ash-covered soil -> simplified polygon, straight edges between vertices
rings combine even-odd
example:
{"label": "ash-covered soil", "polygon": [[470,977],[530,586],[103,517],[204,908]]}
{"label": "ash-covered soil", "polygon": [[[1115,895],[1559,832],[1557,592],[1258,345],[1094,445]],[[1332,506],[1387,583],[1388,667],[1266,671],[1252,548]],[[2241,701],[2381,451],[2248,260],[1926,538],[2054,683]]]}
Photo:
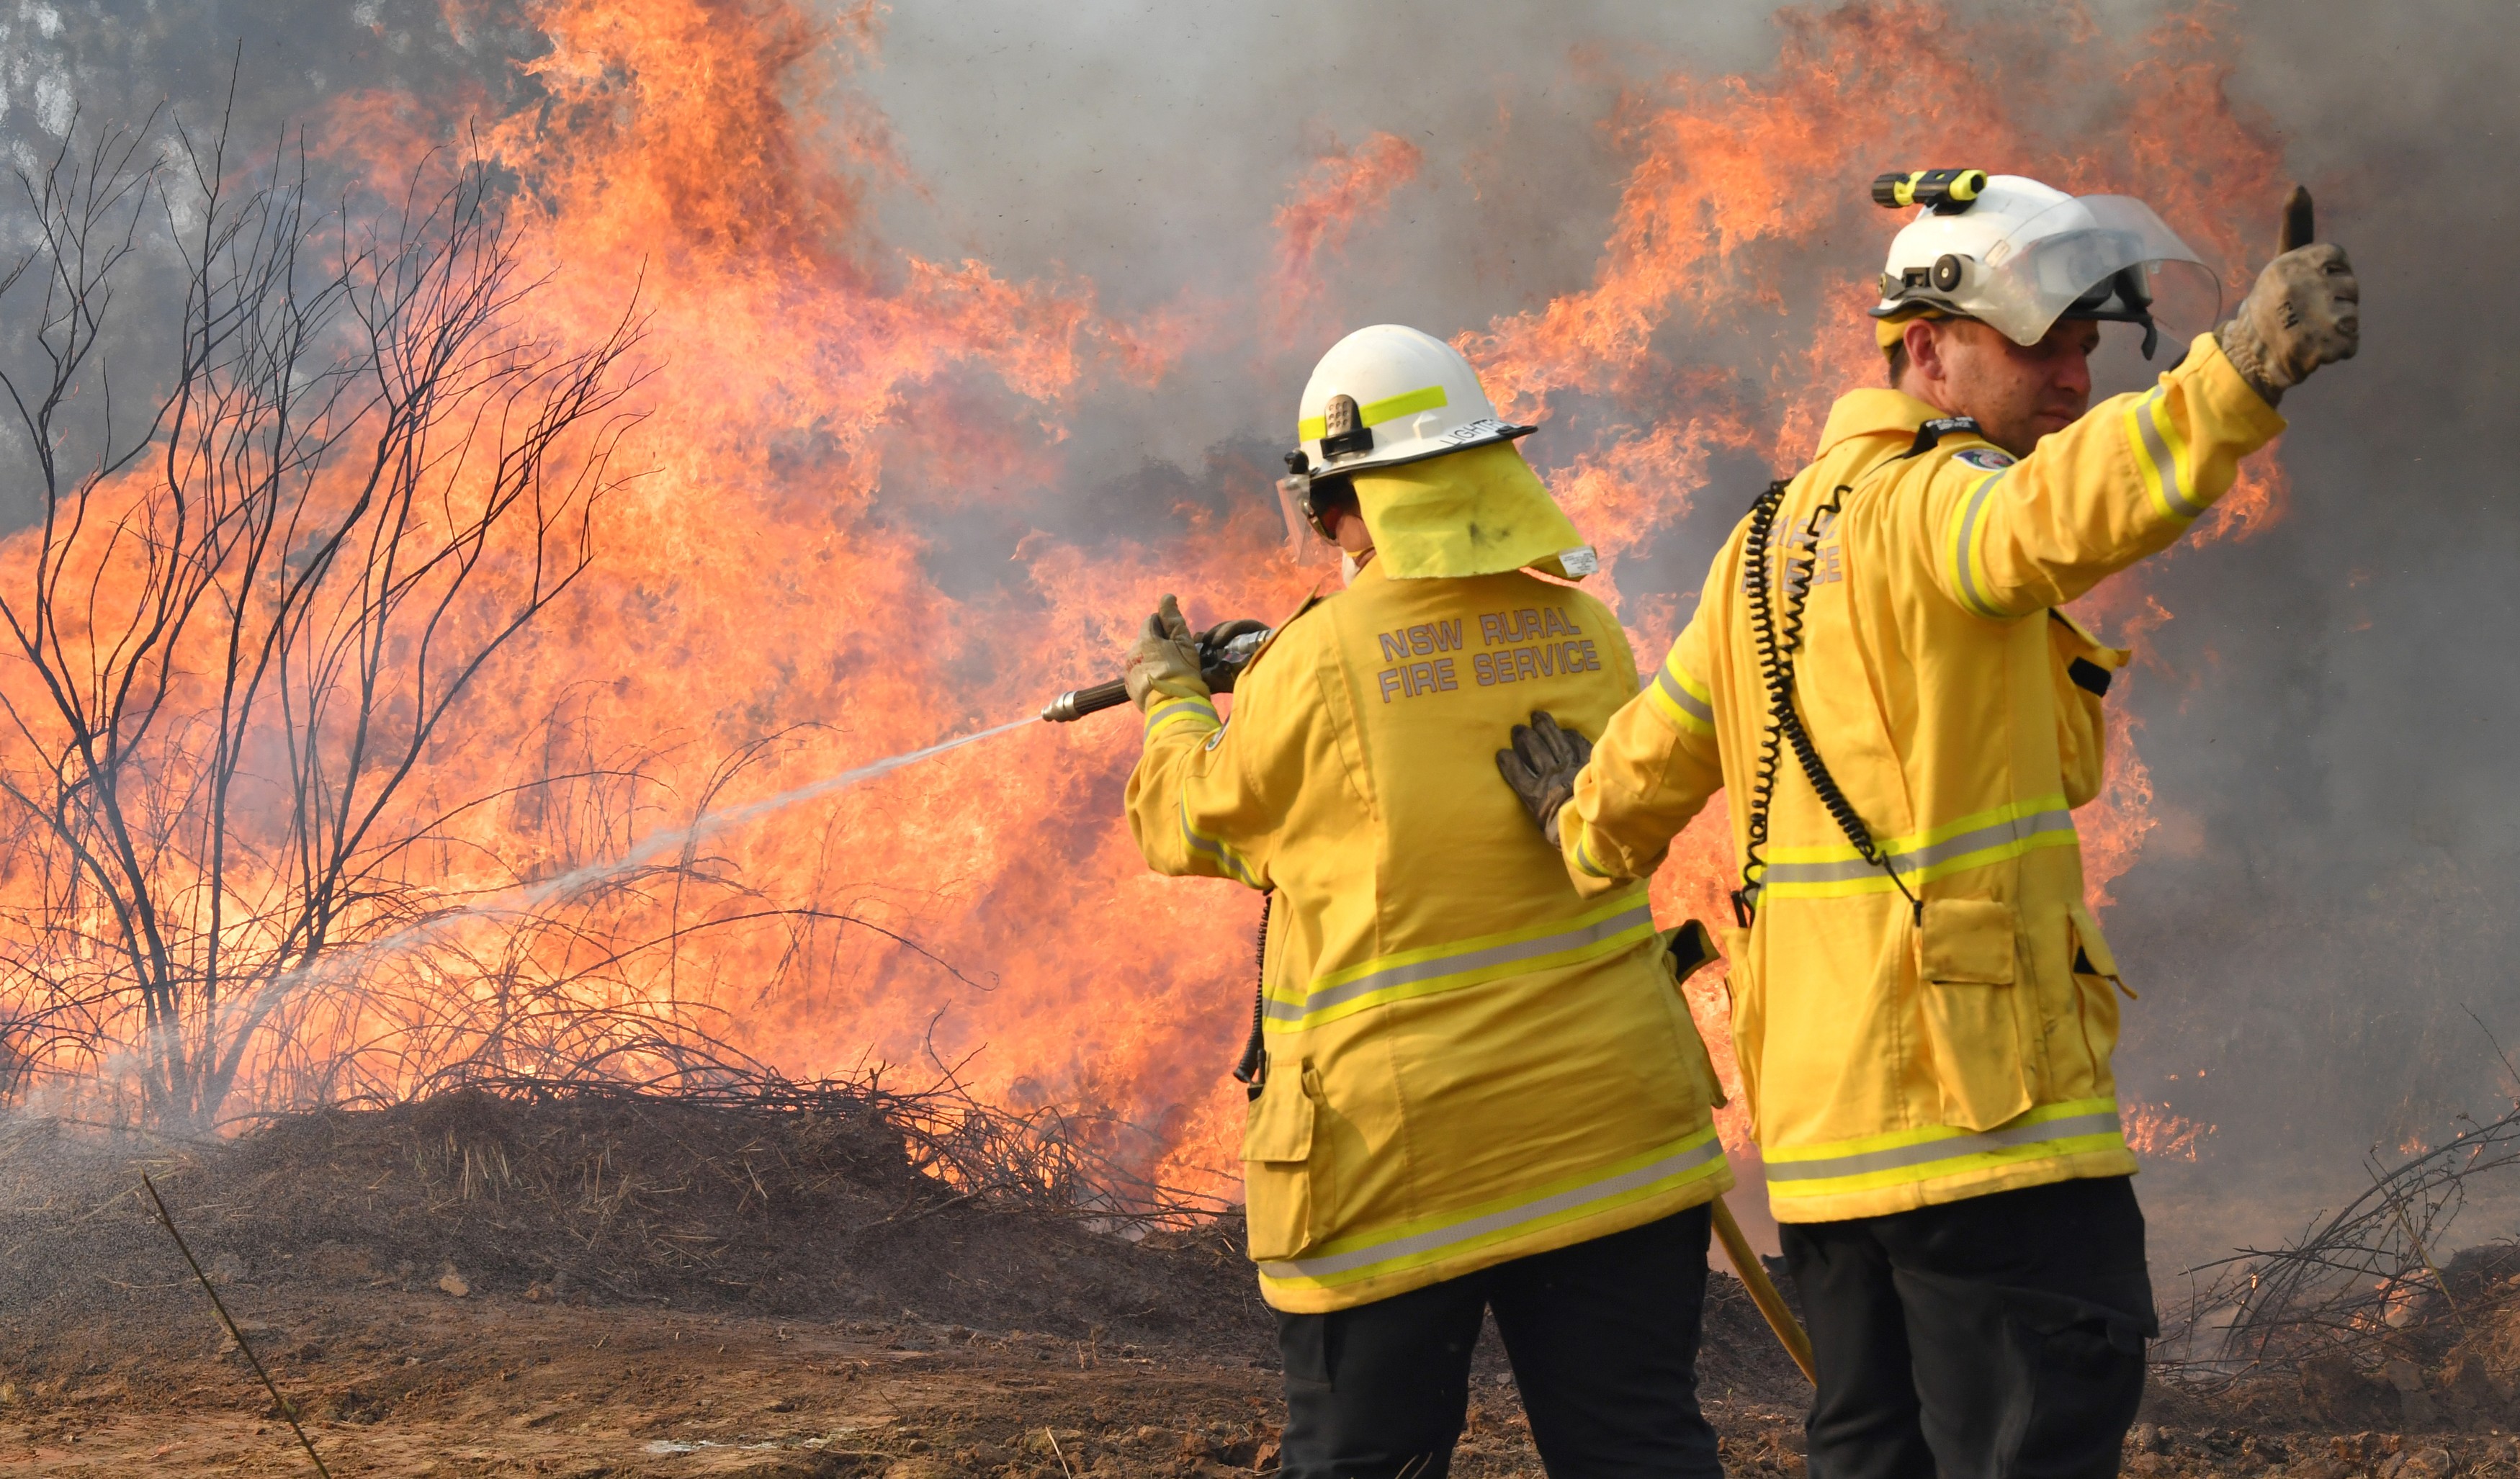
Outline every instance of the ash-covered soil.
{"label": "ash-covered soil", "polygon": [[[305,1115],[230,1143],[103,1146],[57,1125],[0,1124],[0,1469],[15,1474],[304,1474],[312,1469],[138,1190],[149,1171],[241,1325],[337,1475],[772,1475],[1215,1476],[1272,1469],[1281,1403],[1273,1332],[1231,1223],[1123,1237],[1017,1189],[973,1194],[922,1170],[880,1105],[769,1112],[627,1096],[525,1101],[466,1094],[388,1110]],[[2520,1252],[2504,1244],[2462,1253],[2401,1323],[2344,1338],[2330,1356],[2238,1376],[2212,1390],[2155,1388],[2128,1447],[2127,1471],[2150,1479],[2196,1475],[2405,1479],[2520,1475]],[[1732,1278],[1716,1276],[1700,1372],[1732,1473],[1799,1475],[1804,1386]],[[1471,1427],[1454,1470],[1469,1479],[1541,1472],[1493,1331],[1478,1356]]]}
{"label": "ash-covered soil", "polygon": [[[760,1113],[641,1098],[527,1102],[463,1094],[397,1109],[306,1115],[231,1143],[106,1150],[57,1127],[19,1125],[0,1138],[0,1469],[32,1474],[295,1474],[313,1471],[137,1188],[149,1171],[244,1330],[337,1475],[1212,1475],[1273,1468],[1280,1401],[1273,1327],[1230,1224],[1125,1238],[1016,1195],[971,1195],[915,1168],[899,1131],[878,1113]],[[1702,1375],[1735,1470],[1796,1472],[1801,1382],[1733,1280],[1718,1277]],[[1540,1472],[1492,1331],[1474,1377],[1474,1418],[1454,1472],[1476,1477]]]}

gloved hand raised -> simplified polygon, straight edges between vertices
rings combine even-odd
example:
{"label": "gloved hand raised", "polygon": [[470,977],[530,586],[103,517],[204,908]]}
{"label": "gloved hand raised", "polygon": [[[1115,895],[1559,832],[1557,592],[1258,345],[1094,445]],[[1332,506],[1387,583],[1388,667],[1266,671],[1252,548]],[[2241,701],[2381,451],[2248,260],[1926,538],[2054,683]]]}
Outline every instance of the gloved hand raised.
{"label": "gloved hand raised", "polygon": [[1211,691],[1201,677],[1198,647],[1172,594],[1162,595],[1157,609],[1148,617],[1141,635],[1127,654],[1124,685],[1131,700],[1143,711],[1151,703],[1150,694],[1195,698],[1208,696]]}
{"label": "gloved hand raised", "polygon": [[2314,244],[2278,254],[2263,270],[2231,320],[2221,326],[2216,335],[2227,356],[2271,406],[2319,366],[2353,357],[2359,346],[2359,287],[2344,249],[2332,244]]}
{"label": "gloved hand raised", "polygon": [[1248,618],[1238,618],[1219,623],[1196,636],[1194,644],[1201,659],[1201,677],[1210,693],[1231,693],[1239,673],[1249,658],[1249,652],[1231,654],[1227,649],[1235,640],[1252,633],[1265,633],[1270,629],[1266,622]]}
{"label": "gloved hand raised", "polygon": [[1552,847],[1559,845],[1558,814],[1572,797],[1576,778],[1591,755],[1592,743],[1580,734],[1561,728],[1547,711],[1534,711],[1529,725],[1515,725],[1510,732],[1511,748],[1496,752],[1497,766],[1508,785],[1514,790]]}

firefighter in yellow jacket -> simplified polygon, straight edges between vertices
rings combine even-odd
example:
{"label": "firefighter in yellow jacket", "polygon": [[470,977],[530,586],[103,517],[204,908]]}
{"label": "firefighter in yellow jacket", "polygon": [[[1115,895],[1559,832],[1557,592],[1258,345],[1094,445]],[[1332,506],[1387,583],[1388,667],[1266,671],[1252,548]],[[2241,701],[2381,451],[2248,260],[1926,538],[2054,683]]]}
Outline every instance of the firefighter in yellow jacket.
{"label": "firefighter in yellow jacket", "polygon": [[1512,444],[1531,427],[1501,424],[1462,355],[1418,330],[1382,325],[1348,336],[1325,357],[1304,393],[1292,485],[1318,529],[1347,553],[1352,582],[1284,622],[1233,681],[1230,719],[1219,714],[1196,644],[1168,595],[1130,655],[1127,686],[1145,712],[1145,751],[1127,785],[1127,819],[1150,868],[1225,877],[1269,893],[1258,1053],[1243,1147],[1250,1255],[1281,1324],[1288,1404],[1282,1460],[1287,1476],[1442,1475],[1463,1423],[1469,1352],[1491,1308],[1515,1369],[1539,1450],[1554,1475],[1721,1472],[1694,1393],[1694,1357],[1709,1232],[1708,1203],[1732,1183],[1709,1114],[1715,1082],[1638,881],[1579,891],[1495,777],[1489,734],[1540,708],[1598,731],[1638,691],[1637,667],[1614,617],[1578,589],[1526,574],[1589,575],[1595,559]]}
{"label": "firefighter in yellow jacket", "polygon": [[2194,259],[2148,208],[2125,197],[2071,198],[2026,178],[1943,171],[1883,180],[1884,202],[1924,207],[1895,242],[1876,316],[1894,388],[1853,390],[1832,408],[1812,465],[1759,500],[1713,561],[1696,611],[1642,695],[1613,717],[1578,776],[1528,729],[1503,758],[1588,899],[1620,897],[1656,869],[1672,836],[1725,788],[1741,874],[1727,945],[1735,1048],[1777,1219],[1819,1361],[1808,1456],[1813,1477],[2112,1473],[2141,1390],[2143,1342],[2157,1329],[2110,1062],[2127,990],[2085,897],[2072,813],[2099,784],[2100,695],[2126,654],[2103,649],[2058,609],[2105,576],[2172,544],[2232,485],[2238,461],[2280,431],[2282,391],[2357,346],[2356,287],[2342,250],[2321,244],[2277,255],[2233,317],[2148,388],[2087,408],[2097,321],[2131,320],[2154,337],[2148,303],[2159,273]]}

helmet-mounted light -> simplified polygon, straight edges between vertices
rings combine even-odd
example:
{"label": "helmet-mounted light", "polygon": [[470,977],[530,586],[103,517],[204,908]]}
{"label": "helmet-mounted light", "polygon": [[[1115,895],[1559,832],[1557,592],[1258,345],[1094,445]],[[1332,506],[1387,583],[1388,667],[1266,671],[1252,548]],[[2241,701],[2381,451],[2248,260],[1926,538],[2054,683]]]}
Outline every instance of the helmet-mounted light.
{"label": "helmet-mounted light", "polygon": [[1986,189],[1990,179],[1985,171],[1976,169],[1937,169],[1903,173],[1890,171],[1874,178],[1870,195],[1877,204],[1891,208],[1923,206],[1942,214],[1955,214],[1966,211]]}

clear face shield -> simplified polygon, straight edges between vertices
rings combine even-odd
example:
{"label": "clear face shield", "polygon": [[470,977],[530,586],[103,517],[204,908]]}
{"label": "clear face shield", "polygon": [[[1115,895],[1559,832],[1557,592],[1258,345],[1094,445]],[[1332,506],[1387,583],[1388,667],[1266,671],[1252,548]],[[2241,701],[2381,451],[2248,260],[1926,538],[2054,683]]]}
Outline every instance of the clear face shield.
{"label": "clear face shield", "polygon": [[2037,344],[2061,317],[2132,322],[2146,326],[2145,355],[2149,359],[2159,326],[2182,337],[2212,327],[2220,316],[2220,282],[2187,246],[2142,202],[2120,196],[2091,196],[2060,202],[2023,223],[1988,249],[1970,312],[2024,347]]}

